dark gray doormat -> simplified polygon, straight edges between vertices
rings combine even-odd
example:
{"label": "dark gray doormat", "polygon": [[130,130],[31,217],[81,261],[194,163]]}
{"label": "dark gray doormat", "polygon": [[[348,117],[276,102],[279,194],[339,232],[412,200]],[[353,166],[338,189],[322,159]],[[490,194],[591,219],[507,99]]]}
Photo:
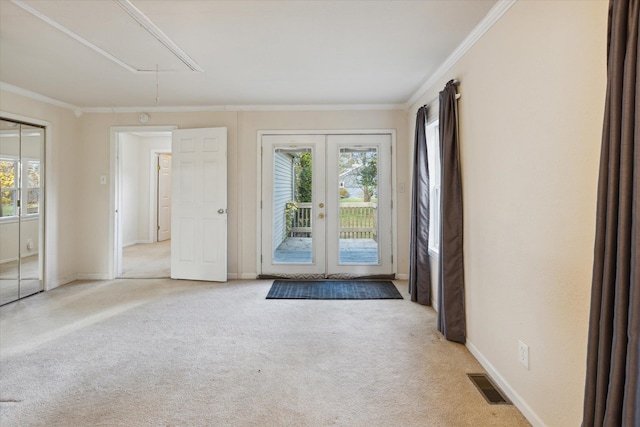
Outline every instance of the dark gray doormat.
{"label": "dark gray doormat", "polygon": [[275,280],[266,298],[269,299],[322,299],[326,300],[339,299],[404,299],[398,291],[394,284],[389,281],[359,280],[338,280],[326,281],[322,280],[314,281],[286,280]]}

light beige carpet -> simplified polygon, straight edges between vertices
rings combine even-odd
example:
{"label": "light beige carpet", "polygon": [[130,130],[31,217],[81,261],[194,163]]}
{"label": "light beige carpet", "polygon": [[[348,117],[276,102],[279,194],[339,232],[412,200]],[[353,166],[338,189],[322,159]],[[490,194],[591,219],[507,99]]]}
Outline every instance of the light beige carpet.
{"label": "light beige carpet", "polygon": [[[271,281],[235,281],[223,284],[158,279],[78,282],[0,308],[0,424],[4,426],[460,426],[529,426],[514,406],[489,406],[465,374],[482,371],[480,367],[463,345],[447,342],[435,330],[435,313],[429,308],[404,300],[265,300]],[[406,298],[405,281],[396,284]]]}
{"label": "light beige carpet", "polygon": [[162,242],[143,244],[136,244],[123,248],[122,261],[122,271],[121,278],[170,278],[170,256],[171,240],[167,240]]}

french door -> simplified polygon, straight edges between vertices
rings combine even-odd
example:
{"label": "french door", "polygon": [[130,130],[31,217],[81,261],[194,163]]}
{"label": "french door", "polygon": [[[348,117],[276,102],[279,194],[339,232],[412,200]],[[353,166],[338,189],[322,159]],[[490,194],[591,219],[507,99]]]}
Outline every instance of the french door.
{"label": "french door", "polygon": [[365,134],[359,135],[262,135],[261,274],[288,277],[361,277],[392,274],[391,195],[391,134]]}

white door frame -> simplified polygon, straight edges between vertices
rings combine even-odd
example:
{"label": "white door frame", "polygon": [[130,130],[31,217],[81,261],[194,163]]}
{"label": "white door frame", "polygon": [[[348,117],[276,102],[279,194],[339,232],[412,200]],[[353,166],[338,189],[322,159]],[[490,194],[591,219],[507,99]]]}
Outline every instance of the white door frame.
{"label": "white door frame", "polygon": [[108,258],[107,262],[108,268],[108,279],[115,279],[118,275],[121,268],[121,250],[122,228],[119,220],[118,211],[120,207],[120,166],[119,153],[120,139],[119,137],[121,133],[141,132],[170,132],[179,127],[175,125],[166,125],[162,126],[118,126],[110,128],[110,173],[109,177],[110,205],[109,225]]}
{"label": "white door frame", "polygon": [[150,160],[150,198],[149,221],[149,229],[150,243],[157,243],[158,227],[158,170],[157,170],[159,155],[162,154],[171,154],[171,149],[151,149]]}
{"label": "white door frame", "polygon": [[397,201],[396,134],[396,129],[357,129],[352,130],[262,130],[257,132],[257,179],[256,186],[257,190],[256,217],[256,227],[257,231],[256,240],[256,269],[258,275],[262,274],[262,264],[261,260],[262,250],[262,179],[262,137],[266,135],[357,135],[386,134],[391,136],[391,170],[392,186],[391,191],[392,215],[392,272],[397,275],[397,207],[396,199]]}

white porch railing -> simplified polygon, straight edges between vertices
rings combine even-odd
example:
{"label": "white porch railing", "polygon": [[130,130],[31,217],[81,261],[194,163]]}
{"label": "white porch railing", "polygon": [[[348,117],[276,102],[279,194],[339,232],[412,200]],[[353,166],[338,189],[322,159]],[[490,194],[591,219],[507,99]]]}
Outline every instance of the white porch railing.
{"label": "white porch railing", "polygon": [[[348,203],[341,203],[339,209],[340,221],[339,238],[350,239],[372,239],[377,240],[377,203],[371,202],[352,202]],[[294,217],[290,230],[289,237],[311,237],[312,227],[312,203],[298,203],[298,208]]]}

